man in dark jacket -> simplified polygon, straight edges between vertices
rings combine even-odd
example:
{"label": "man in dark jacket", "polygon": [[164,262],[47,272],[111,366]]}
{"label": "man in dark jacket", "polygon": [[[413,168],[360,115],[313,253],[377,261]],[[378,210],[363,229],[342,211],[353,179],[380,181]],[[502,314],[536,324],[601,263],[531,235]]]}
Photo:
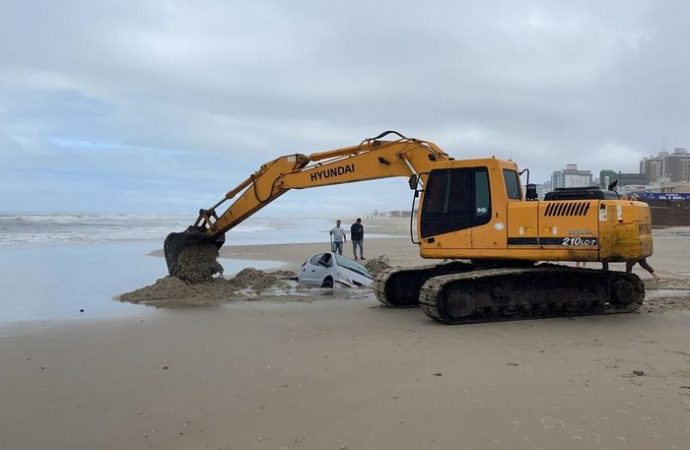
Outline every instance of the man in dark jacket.
{"label": "man in dark jacket", "polygon": [[360,260],[364,260],[365,259],[363,255],[363,244],[364,228],[361,222],[361,218],[357,218],[356,223],[351,225],[351,239],[353,246],[354,259],[357,260],[357,248],[359,247]]}

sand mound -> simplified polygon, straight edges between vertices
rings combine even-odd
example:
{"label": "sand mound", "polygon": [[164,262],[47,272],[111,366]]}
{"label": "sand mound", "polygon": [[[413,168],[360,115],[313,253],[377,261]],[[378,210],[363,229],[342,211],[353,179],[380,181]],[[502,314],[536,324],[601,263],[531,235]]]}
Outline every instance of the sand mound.
{"label": "sand mound", "polygon": [[293,272],[286,271],[266,272],[251,268],[247,268],[238,273],[235,277],[229,279],[217,278],[195,283],[189,283],[177,277],[167,277],[159,279],[154,284],[120,295],[119,300],[127,302],[161,305],[170,304],[208,304],[242,298],[252,297],[267,291],[273,294],[282,290],[287,291],[291,289],[288,279],[296,277]]}
{"label": "sand mound", "polygon": [[232,279],[228,282],[239,288],[249,288],[255,292],[260,293],[268,289],[287,287],[285,280],[296,276],[294,273],[286,271],[268,273],[263,271],[252,268],[245,268]]}
{"label": "sand mound", "polygon": [[372,259],[366,260],[365,266],[370,273],[375,277],[381,272],[385,270],[390,268],[391,266],[389,259],[385,254],[380,256]]}
{"label": "sand mound", "polygon": [[178,278],[174,277],[166,277],[158,280],[152,285],[144,287],[128,293],[122,294],[119,300],[134,303],[141,303],[148,304],[159,303],[167,301],[176,301],[183,300],[193,303],[206,304],[204,303],[215,302],[233,297],[239,289],[227,280],[221,279],[215,279],[201,283],[189,284]]}

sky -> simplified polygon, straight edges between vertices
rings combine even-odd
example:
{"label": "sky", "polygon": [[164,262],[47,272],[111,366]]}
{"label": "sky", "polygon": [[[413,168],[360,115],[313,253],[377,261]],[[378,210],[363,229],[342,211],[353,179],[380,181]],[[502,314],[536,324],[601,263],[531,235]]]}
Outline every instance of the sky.
{"label": "sky", "polygon": [[[513,159],[522,168],[530,168],[533,183],[546,181],[552,172],[571,162],[596,174],[603,168],[637,173],[640,159],[665,148],[690,147],[690,4],[683,1],[390,1],[319,2],[315,1],[150,1],[0,0],[0,211],[159,213],[191,213],[210,206],[265,162],[284,154],[317,152],[351,145],[390,129],[436,143],[456,159],[494,156]],[[409,209],[412,199],[405,179],[390,179],[290,192],[266,208],[272,216],[363,214],[376,210]]]}

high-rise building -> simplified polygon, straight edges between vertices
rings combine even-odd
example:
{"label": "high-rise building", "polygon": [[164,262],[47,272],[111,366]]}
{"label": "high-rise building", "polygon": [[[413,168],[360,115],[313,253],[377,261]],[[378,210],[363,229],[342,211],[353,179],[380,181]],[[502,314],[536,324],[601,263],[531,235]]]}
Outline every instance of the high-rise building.
{"label": "high-rise building", "polygon": [[554,171],[551,178],[551,184],[553,189],[567,187],[589,187],[592,183],[592,174],[590,170],[578,170],[577,164],[567,164],[565,168],[559,171]]}
{"label": "high-rise building", "polygon": [[645,185],[649,183],[649,180],[647,175],[643,173],[628,173],[616,172],[609,169],[605,169],[600,171],[599,185],[602,189],[606,189],[612,182],[617,181],[617,186],[620,187],[634,185]]}
{"label": "high-rise building", "polygon": [[664,151],[660,151],[657,156],[644,157],[640,164],[640,173],[647,175],[650,182],[660,182],[664,181],[677,182],[690,182],[690,154],[686,148],[677,148],[671,153]]}

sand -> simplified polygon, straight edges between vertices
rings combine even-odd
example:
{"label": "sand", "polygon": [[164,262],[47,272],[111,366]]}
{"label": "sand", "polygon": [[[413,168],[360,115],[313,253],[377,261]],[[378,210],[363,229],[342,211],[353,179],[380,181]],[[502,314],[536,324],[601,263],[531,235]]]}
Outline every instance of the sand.
{"label": "sand", "polygon": [[[278,302],[276,292],[195,308],[160,308],[155,315],[100,321],[17,324],[0,327],[0,449],[124,449],[425,449],[615,449],[690,449],[690,264],[690,235],[666,230],[655,232],[655,255],[649,260],[662,278],[657,284],[646,272],[635,270],[648,284],[647,304],[636,314],[519,321],[448,327],[431,321],[417,309],[392,310],[381,307],[370,292],[360,290],[314,291],[304,297],[309,302]],[[275,246],[224,247],[225,256],[286,261],[283,270],[295,270],[309,254],[323,249],[323,243]],[[416,265],[422,262],[408,238],[366,240],[365,256],[387,255],[391,265]]]}
{"label": "sand", "polygon": [[[118,296],[119,301],[159,307],[196,306],[205,306],[227,302],[257,299],[279,301],[289,301],[305,296],[319,296],[325,292],[322,290],[310,289],[297,283],[297,273],[289,270],[280,270],[264,271],[249,267],[242,270],[234,276],[229,278],[213,277],[220,264],[215,261],[215,255],[210,261],[207,255],[201,255],[199,262],[188,262],[181,266],[186,268],[175,276],[167,276],[159,279],[152,284]],[[391,266],[387,256],[383,255],[362,262],[374,277]],[[371,289],[364,288],[360,290],[371,292]],[[207,270],[213,266],[214,271]]]}
{"label": "sand", "polygon": [[203,245],[198,244],[194,245],[188,245],[181,250],[178,256],[173,275],[186,283],[201,283],[211,281],[215,275],[222,276],[223,272],[223,268],[217,260],[218,250],[214,244],[207,244]]}
{"label": "sand", "polygon": [[201,281],[191,282],[189,278],[184,279],[169,276],[159,279],[153,284],[122,294],[118,297],[120,301],[160,307],[186,305],[192,306],[197,305],[201,306],[226,302],[251,299],[263,294],[271,298],[280,299],[285,296],[302,291],[294,279],[296,275],[293,271],[280,270],[268,272],[251,268],[246,268],[233,277],[227,279],[223,278],[205,278]]}

